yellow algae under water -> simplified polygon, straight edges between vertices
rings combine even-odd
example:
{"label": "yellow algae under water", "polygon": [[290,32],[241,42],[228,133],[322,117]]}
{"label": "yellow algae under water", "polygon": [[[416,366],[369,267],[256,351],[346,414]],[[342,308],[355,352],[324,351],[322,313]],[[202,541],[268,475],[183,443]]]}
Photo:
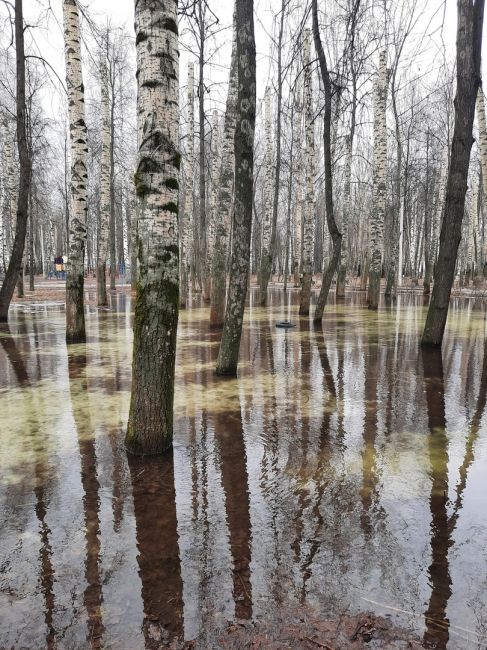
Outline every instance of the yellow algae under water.
{"label": "yellow algae under water", "polygon": [[[127,459],[123,444],[130,394],[132,342],[131,299],[119,294],[110,311],[87,310],[87,344],[65,347],[62,306],[13,306],[9,326],[0,326],[0,647],[166,647],[172,639],[201,637],[208,648],[215,644],[215,631],[229,620],[267,618],[308,605],[321,617],[367,609],[393,616],[398,624],[410,628],[430,646],[455,649],[485,647],[487,618],[487,456],[485,409],[487,394],[486,311],[483,302],[453,299],[443,353],[420,352],[419,341],[426,312],[422,297],[404,295],[375,313],[368,311],[360,294],[347,294],[346,301],[328,306],[320,329],[297,316],[297,291],[271,291],[268,309],[257,307],[253,289],[244,321],[238,379],[214,376],[220,334],[208,330],[209,309],[193,296],[192,308],[181,312],[178,333],[173,453],[154,459]],[[297,327],[285,331],[274,326],[280,320],[290,319]]]}

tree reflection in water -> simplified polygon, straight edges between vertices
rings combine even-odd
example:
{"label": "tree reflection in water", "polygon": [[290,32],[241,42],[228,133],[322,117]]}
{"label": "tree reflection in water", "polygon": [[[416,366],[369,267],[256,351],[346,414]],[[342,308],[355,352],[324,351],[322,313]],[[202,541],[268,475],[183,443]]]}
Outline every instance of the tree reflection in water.
{"label": "tree reflection in water", "polygon": [[427,646],[453,649],[480,644],[487,603],[484,587],[487,509],[480,507],[486,484],[485,410],[487,395],[487,361],[483,313],[454,302],[443,356],[418,349],[418,334],[424,318],[422,299],[405,297],[373,315],[354,296],[327,310],[321,329],[313,330],[305,318],[291,331],[276,330],[275,320],[296,319],[294,303],[275,291],[266,310],[253,306],[245,323],[238,379],[226,380],[213,376],[219,334],[207,332],[207,307],[187,309],[180,323],[176,396],[175,445],[173,453],[160,459],[127,459],[122,443],[130,383],[130,300],[112,302],[113,312],[88,311],[88,344],[65,349],[63,313],[49,311],[15,316],[10,329],[0,327],[0,406],[3,429],[0,438],[0,546],[3,550],[0,579],[0,647],[60,646],[159,647],[199,635],[210,648],[227,619],[249,620],[312,606],[319,616],[373,608],[379,613],[393,611],[399,624],[412,627]]}

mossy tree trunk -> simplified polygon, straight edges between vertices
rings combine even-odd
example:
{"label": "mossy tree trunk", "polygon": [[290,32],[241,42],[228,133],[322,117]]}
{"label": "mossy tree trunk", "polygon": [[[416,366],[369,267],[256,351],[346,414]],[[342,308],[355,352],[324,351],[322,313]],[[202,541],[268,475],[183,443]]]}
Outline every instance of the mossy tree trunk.
{"label": "mossy tree trunk", "polygon": [[24,24],[23,15],[23,5],[22,0],[15,0],[15,32],[16,54],[16,113],[17,141],[20,165],[19,174],[19,191],[16,214],[15,233],[10,259],[3,283],[0,292],[0,322],[8,321],[8,311],[21,268],[27,230],[28,214],[28,200],[30,191],[31,175],[31,161],[27,137],[27,127],[25,84]]}
{"label": "mossy tree trunk", "polygon": [[66,79],[68,91],[68,106],[71,154],[70,186],[71,204],[69,223],[69,244],[66,283],[66,343],[86,341],[84,305],[84,257],[86,241],[87,194],[87,129],[85,121],[84,94],[81,59],[81,41],[77,0],[63,0],[66,70]]}
{"label": "mossy tree trunk", "polygon": [[138,267],[134,323],[134,337],[131,398],[126,443],[127,451],[139,455],[158,454],[171,447],[173,432],[174,379],[179,298],[178,187],[180,156],[177,146],[179,134],[178,80],[179,62],[177,12],[177,3],[173,0],[137,0],[135,8],[135,18],[138,92],[137,101],[138,155],[137,170],[135,176],[138,207]]}
{"label": "mossy tree trunk", "polygon": [[480,81],[480,62],[481,58],[484,0],[458,0],[457,45],[457,87],[455,101],[455,120],[446,193],[444,213],[441,229],[438,259],[435,270],[433,289],[422,339],[422,346],[441,346],[447,319],[451,290],[453,284],[458,248],[460,242],[465,202],[470,155],[473,139],[472,133],[476,99]]}
{"label": "mossy tree trunk", "polygon": [[252,221],[254,143],[256,100],[256,59],[253,10],[253,0],[239,0],[236,4],[236,18],[235,22],[237,38],[238,83],[235,138],[235,178],[234,219],[232,233],[232,251],[228,297],[225,314],[225,320],[216,368],[216,373],[222,375],[236,375],[248,281],[250,258],[250,245]]}
{"label": "mossy tree trunk", "polygon": [[299,315],[309,315],[313,266],[313,236],[314,202],[314,128],[312,94],[312,76],[310,60],[311,31],[307,28],[304,33],[303,51],[304,73],[304,102],[306,149],[306,196],[304,210],[302,265],[302,280],[299,311]]}
{"label": "mossy tree trunk", "polygon": [[102,116],[102,143],[101,158],[100,181],[100,225],[98,241],[97,284],[97,302],[98,306],[105,306],[109,303],[107,301],[106,278],[106,264],[108,249],[108,236],[110,212],[110,111],[108,89],[106,54],[102,51],[100,63],[101,106]]}
{"label": "mossy tree trunk", "polygon": [[191,253],[190,241],[193,224],[194,194],[193,182],[194,176],[194,63],[188,62],[187,89],[187,135],[185,174],[185,183],[184,208],[182,218],[180,242],[180,253],[181,257],[180,268],[181,289],[180,292],[180,308],[186,308],[188,300],[189,280]]}
{"label": "mossy tree trunk", "polygon": [[373,212],[370,222],[370,241],[369,282],[367,300],[370,309],[377,309],[379,300],[382,265],[382,257],[384,222],[385,216],[386,196],[387,157],[386,101],[387,97],[387,85],[386,52],[382,51],[379,57],[379,64],[378,77],[376,81],[374,109],[374,153]]}
{"label": "mossy tree trunk", "polygon": [[216,208],[214,229],[215,241],[212,264],[212,274],[210,320],[210,327],[218,329],[223,327],[225,309],[226,281],[227,247],[232,205],[232,193],[234,182],[235,167],[234,146],[236,111],[237,80],[236,35],[234,25],[234,32],[230,73],[224,125],[221,165],[219,179],[218,198]]}

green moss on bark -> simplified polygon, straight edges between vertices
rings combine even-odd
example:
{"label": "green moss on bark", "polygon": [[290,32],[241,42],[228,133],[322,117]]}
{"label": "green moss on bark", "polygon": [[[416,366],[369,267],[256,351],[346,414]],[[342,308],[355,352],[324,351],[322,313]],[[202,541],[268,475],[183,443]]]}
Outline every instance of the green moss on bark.
{"label": "green moss on bark", "polygon": [[175,178],[169,178],[164,181],[165,186],[169,188],[170,189],[178,190],[179,188],[179,184],[177,179]]}
{"label": "green moss on bark", "polygon": [[174,202],[168,202],[162,205],[162,209],[173,213],[178,214],[178,205]]}

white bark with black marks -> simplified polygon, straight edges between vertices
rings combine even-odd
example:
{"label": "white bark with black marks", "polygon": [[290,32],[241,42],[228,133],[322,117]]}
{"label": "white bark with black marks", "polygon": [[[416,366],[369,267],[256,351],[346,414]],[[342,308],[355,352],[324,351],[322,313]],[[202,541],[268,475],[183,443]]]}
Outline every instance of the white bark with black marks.
{"label": "white bark with black marks", "polygon": [[315,165],[313,103],[312,99],[313,95],[310,57],[311,39],[311,29],[306,29],[304,33],[303,50],[304,78],[304,111],[306,146],[305,162],[306,178],[306,183],[304,209],[303,237],[302,250],[302,282],[299,311],[300,315],[308,315],[310,306],[313,264],[313,239],[314,201],[314,173]]}
{"label": "white bark with black marks", "polygon": [[107,305],[106,278],[106,263],[107,259],[111,195],[110,190],[110,109],[108,89],[108,80],[106,56],[103,51],[100,60],[101,109],[102,115],[102,142],[100,172],[100,227],[98,237],[97,289],[97,305],[102,306]]}
{"label": "white bark with black marks", "polygon": [[368,299],[369,309],[378,309],[382,265],[383,240],[386,200],[387,159],[387,127],[386,122],[387,86],[386,51],[382,51],[379,56],[379,63],[378,74],[375,87],[374,114],[374,151],[373,174],[373,212],[370,220],[369,239],[370,253]]}
{"label": "white bark with black marks", "polygon": [[86,340],[84,306],[84,259],[86,240],[87,196],[87,129],[85,119],[84,92],[81,55],[81,41],[78,6],[76,0],[63,0],[63,9],[65,48],[66,80],[68,92],[68,107],[71,154],[69,242],[66,283],[66,342],[80,342]]}
{"label": "white bark with black marks", "polygon": [[181,280],[180,305],[183,309],[187,306],[189,285],[189,277],[191,261],[191,235],[193,228],[194,192],[194,63],[188,62],[187,87],[187,130],[186,135],[187,139],[186,148],[185,173],[185,182],[184,205],[183,213],[180,218],[180,272]]}
{"label": "white bark with black marks", "polygon": [[135,177],[138,208],[138,266],[134,322],[134,339],[131,398],[126,444],[128,451],[135,454],[146,455],[161,453],[172,445],[173,423],[174,379],[179,301],[178,192],[180,157],[178,148],[179,136],[178,76],[179,66],[177,3],[173,0],[137,0],[135,7],[135,19],[138,93],[137,101],[138,161]]}

